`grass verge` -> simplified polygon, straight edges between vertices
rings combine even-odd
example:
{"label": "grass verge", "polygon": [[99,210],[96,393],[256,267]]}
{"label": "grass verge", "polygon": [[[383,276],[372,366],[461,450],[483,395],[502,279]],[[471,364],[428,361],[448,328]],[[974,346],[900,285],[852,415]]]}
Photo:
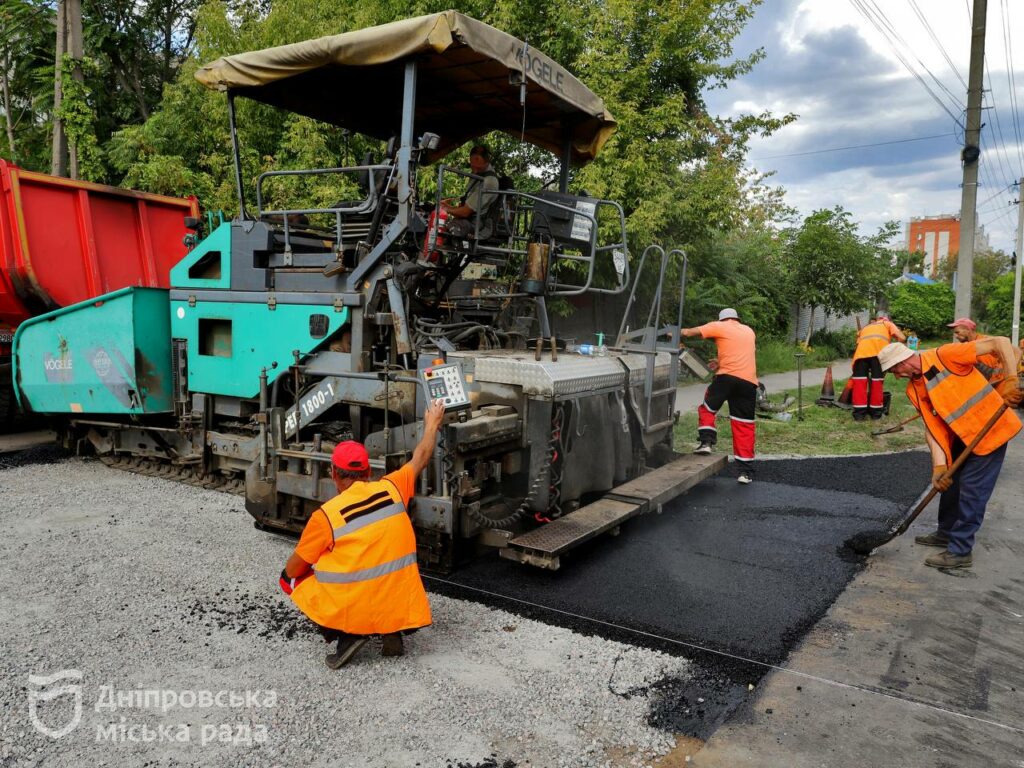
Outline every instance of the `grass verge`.
{"label": "grass verge", "polygon": [[[877,421],[854,422],[850,410],[815,405],[821,385],[803,387],[803,421],[797,419],[796,404],[792,405],[793,418],[787,422],[757,418],[756,454],[775,455],[781,454],[805,456],[879,453],[925,446],[924,430],[920,419],[910,423],[900,432],[874,437],[871,433],[897,424],[917,413],[904,394],[902,385],[892,386],[891,379],[889,388],[893,393],[890,414]],[[681,415],[675,428],[674,439],[677,451],[688,452],[696,445],[697,416],[695,410]],[[719,412],[717,452],[732,454],[732,440],[728,422],[728,406]],[[771,393],[772,400],[780,403],[786,394],[798,396],[795,388],[781,393]],[[837,395],[842,391],[845,380],[834,382]]]}

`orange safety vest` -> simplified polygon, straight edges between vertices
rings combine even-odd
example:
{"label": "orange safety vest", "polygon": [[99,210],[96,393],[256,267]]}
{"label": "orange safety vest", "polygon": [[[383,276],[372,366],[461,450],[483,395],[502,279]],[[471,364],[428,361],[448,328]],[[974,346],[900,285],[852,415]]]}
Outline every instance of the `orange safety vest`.
{"label": "orange safety vest", "polygon": [[874,322],[864,326],[858,335],[858,341],[853,360],[872,357],[876,357],[881,350],[891,342],[890,331],[884,322]]}
{"label": "orange safety vest", "polygon": [[[956,435],[965,445],[969,444],[1004,402],[1002,398],[976,369],[972,369],[966,374],[955,374],[942,363],[941,352],[945,347],[920,352],[923,375],[910,381],[907,387],[906,394],[921,415],[927,430],[943,449],[947,459],[947,466],[952,464],[952,434]],[[986,455],[1008,442],[1021,430],[1021,422],[1015,414],[1007,409],[974,450],[975,454]]]}
{"label": "orange safety vest", "polygon": [[[989,382],[994,388],[1006,378],[1006,373],[1003,369],[1001,358],[996,353],[987,353],[982,355],[978,355],[978,361],[974,366]],[[979,341],[990,337],[979,333],[974,341]]]}
{"label": "orange safety vest", "polygon": [[333,530],[334,545],[314,563],[312,575],[299,583],[290,595],[298,607],[311,619],[322,626],[358,635],[383,634],[430,625],[431,615],[428,600],[418,571],[415,535],[400,493],[389,480],[357,483],[321,506]]}

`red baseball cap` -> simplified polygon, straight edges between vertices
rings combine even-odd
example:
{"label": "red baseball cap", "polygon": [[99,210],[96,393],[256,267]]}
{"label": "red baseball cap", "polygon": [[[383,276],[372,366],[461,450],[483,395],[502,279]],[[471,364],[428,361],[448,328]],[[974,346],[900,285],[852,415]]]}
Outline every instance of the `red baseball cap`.
{"label": "red baseball cap", "polygon": [[332,463],[338,470],[365,471],[369,469],[369,459],[367,450],[361,443],[354,441],[345,441],[337,444],[332,454]]}
{"label": "red baseball cap", "polygon": [[962,327],[968,330],[972,331],[976,330],[976,323],[970,319],[965,317],[956,319],[953,323],[951,323],[946,326],[951,328]]}

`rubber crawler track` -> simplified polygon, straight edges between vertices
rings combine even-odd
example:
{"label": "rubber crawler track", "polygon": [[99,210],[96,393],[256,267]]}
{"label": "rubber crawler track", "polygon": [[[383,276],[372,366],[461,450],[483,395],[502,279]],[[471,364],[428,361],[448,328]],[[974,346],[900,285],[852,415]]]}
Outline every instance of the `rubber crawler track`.
{"label": "rubber crawler track", "polygon": [[141,475],[162,478],[202,488],[218,491],[244,497],[245,489],[244,480],[231,478],[216,474],[200,477],[192,467],[175,465],[157,460],[126,456],[99,456],[100,460],[107,466]]}

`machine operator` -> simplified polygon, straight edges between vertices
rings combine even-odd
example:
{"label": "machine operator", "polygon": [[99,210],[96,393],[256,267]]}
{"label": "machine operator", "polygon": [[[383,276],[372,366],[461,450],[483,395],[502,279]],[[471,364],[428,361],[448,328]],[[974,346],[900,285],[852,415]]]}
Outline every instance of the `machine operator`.
{"label": "machine operator", "polygon": [[478,239],[483,240],[491,236],[493,229],[493,221],[489,214],[497,199],[500,185],[498,176],[491,164],[492,155],[488,146],[480,144],[473,147],[470,154],[470,166],[472,174],[482,178],[470,180],[465,194],[457,206],[449,200],[441,204],[447,214],[446,231],[454,236],[465,237],[473,235],[476,230],[476,220],[479,213],[479,224]]}
{"label": "machine operator", "polygon": [[376,481],[369,481],[369,454],[363,444],[353,441],[340,442],[332,453],[331,472],[339,494],[313,512],[295,549],[281,574],[280,585],[305,615],[315,623],[328,643],[337,638],[336,651],[325,656],[326,665],[335,670],[348,663],[371,636],[382,635],[382,656],[400,656],[404,653],[402,635],[431,624],[430,608],[418,570],[415,535],[406,507],[414,494],[416,480],[428,464],[434,452],[437,433],[445,413],[442,401],[436,399],[427,410],[423,420],[423,435],[406,465]]}

